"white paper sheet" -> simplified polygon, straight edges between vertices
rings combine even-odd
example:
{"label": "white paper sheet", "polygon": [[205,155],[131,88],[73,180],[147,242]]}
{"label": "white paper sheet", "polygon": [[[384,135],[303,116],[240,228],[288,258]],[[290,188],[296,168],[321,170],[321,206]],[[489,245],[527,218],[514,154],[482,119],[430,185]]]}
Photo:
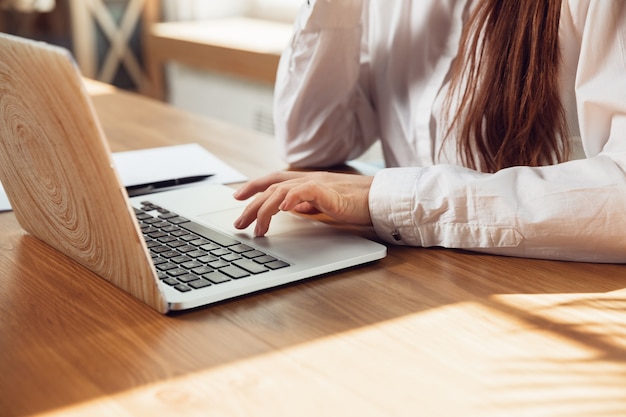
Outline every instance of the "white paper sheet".
{"label": "white paper sheet", "polygon": [[11,210],[11,206],[5,192],[3,186],[2,188],[2,184],[0,184],[0,211],[6,211]]}
{"label": "white paper sheet", "polygon": [[216,157],[198,144],[188,144],[132,151],[112,153],[118,172],[125,186],[144,184],[180,178],[207,175],[213,175],[207,181],[224,184],[246,181],[246,177]]}
{"label": "white paper sheet", "polygon": [[[167,180],[196,176],[211,175],[208,179],[203,181],[225,184],[247,181],[245,176],[206,150],[198,144],[187,144],[139,150],[113,153],[113,159],[123,184],[128,186],[151,183]],[[0,211],[11,210],[10,203],[0,183]]]}

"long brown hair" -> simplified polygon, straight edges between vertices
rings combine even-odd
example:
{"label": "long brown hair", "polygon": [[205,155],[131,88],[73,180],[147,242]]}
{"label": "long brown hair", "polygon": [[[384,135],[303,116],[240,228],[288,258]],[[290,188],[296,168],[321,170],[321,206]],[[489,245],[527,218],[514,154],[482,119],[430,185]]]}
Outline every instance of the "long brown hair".
{"label": "long brown hair", "polygon": [[566,119],[559,97],[558,71],[560,62],[558,35],[561,6],[561,0],[479,0],[462,34],[459,55],[452,70],[451,86],[448,103],[454,94],[461,98],[458,110],[452,117],[448,137],[455,131],[459,136],[457,152],[466,166],[489,172],[516,165],[536,166],[562,162],[569,156]]}

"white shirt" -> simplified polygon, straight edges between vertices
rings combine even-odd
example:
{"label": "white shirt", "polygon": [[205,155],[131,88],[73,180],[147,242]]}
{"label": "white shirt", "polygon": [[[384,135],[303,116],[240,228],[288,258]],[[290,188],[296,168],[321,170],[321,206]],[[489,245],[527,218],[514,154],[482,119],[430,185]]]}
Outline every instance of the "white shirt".
{"label": "white shirt", "polygon": [[512,167],[490,175],[463,167],[456,154],[454,139],[441,153],[445,96],[449,73],[471,5],[468,0],[312,0],[301,8],[292,41],[281,58],[275,93],[275,131],[287,162],[295,166],[332,166],[360,156],[376,139],[381,141],[387,167],[376,174],[368,197],[374,229],[382,239],[395,244],[460,248],[507,255],[596,262],[626,262],[626,0],[563,0],[560,26],[561,68],[561,100],[565,109],[574,148],[573,161],[546,167]]}

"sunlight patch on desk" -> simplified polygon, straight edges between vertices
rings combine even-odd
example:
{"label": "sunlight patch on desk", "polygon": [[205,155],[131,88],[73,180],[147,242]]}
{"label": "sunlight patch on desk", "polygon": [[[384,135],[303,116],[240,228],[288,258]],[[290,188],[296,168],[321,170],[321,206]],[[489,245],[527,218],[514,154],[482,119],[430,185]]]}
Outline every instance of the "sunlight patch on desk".
{"label": "sunlight patch on desk", "polygon": [[[501,338],[512,342],[525,334],[537,340],[528,340],[520,345],[534,347],[518,357],[502,357],[493,381],[499,407],[518,407],[524,405],[529,415],[607,416],[626,415],[626,393],[623,382],[626,371],[626,294],[622,291],[603,293],[577,294],[509,294],[491,296],[495,306],[502,312],[522,319],[526,323]],[[542,346],[542,341],[553,341],[554,347]]]}
{"label": "sunlight patch on desk", "polygon": [[554,294],[513,294],[492,296],[503,310],[515,314],[522,314],[528,311],[528,322],[532,325],[543,327],[554,336],[561,337],[580,344],[594,350],[598,357],[619,357],[626,362],[626,294],[624,290],[603,293],[579,294],[574,293]]}
{"label": "sunlight patch on desk", "polygon": [[[422,415],[541,416],[564,415],[573,416],[612,416],[626,414],[626,395],[623,389],[623,380],[626,370],[623,347],[614,344],[614,332],[624,333],[624,326],[604,328],[602,322],[581,322],[584,312],[572,315],[566,303],[587,300],[593,295],[578,294],[558,295],[535,295],[531,297],[522,295],[492,295],[489,305],[471,301],[440,307],[219,366],[52,412],[45,416],[100,415],[254,415],[293,416],[348,415],[371,416],[387,415],[408,416]],[[604,340],[601,344],[592,337],[589,344],[579,331]],[[574,332],[567,330],[570,324],[581,327]],[[624,304],[618,304],[626,316]]]}

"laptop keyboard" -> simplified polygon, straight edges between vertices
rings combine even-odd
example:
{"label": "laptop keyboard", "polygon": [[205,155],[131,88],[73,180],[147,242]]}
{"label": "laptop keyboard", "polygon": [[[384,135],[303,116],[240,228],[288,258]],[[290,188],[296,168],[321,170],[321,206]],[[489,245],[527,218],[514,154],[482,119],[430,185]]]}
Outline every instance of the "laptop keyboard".
{"label": "laptop keyboard", "polygon": [[247,278],[273,270],[280,269],[290,266],[287,262],[278,259],[226,235],[189,220],[148,201],[143,201],[140,209],[135,208],[135,213],[145,240],[161,281],[181,292],[187,292],[234,280]]}

